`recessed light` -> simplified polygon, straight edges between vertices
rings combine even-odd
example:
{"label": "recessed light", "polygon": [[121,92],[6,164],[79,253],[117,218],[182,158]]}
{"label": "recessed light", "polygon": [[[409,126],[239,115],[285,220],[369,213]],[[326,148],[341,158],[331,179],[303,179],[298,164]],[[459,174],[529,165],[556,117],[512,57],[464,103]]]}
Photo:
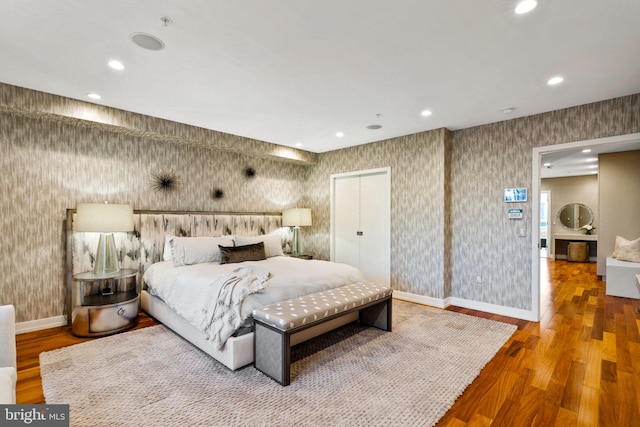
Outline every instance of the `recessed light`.
{"label": "recessed light", "polygon": [[88,93],[87,96],[92,99],[97,100],[101,99],[101,96],[99,94],[95,93]]}
{"label": "recessed light", "polygon": [[515,110],[515,108],[513,107],[509,107],[501,110],[502,113],[505,114],[510,114],[514,112]]}
{"label": "recessed light", "polygon": [[582,151],[583,153],[587,153],[591,152],[591,149],[583,149]]}
{"label": "recessed light", "polygon": [[428,110],[423,110],[421,113],[422,116],[427,117],[432,115],[432,111]]}
{"label": "recessed light", "polygon": [[518,3],[515,9],[515,13],[520,14],[521,14],[527,13],[534,9],[537,5],[537,1],[535,0],[523,0]]}
{"label": "recessed light", "polygon": [[376,124],[371,124],[373,125],[369,125],[368,124],[367,129],[373,130],[376,130],[382,128],[382,125]]}
{"label": "recessed light", "polygon": [[589,162],[597,162],[598,160],[599,159],[594,157],[592,158],[588,158],[584,161]]}
{"label": "recessed light", "polygon": [[113,68],[111,69],[120,70],[118,71],[124,70],[125,67],[124,66],[120,61],[114,60],[112,60],[108,62],[109,67]]}
{"label": "recessed light", "polygon": [[548,80],[547,84],[550,85],[556,85],[563,82],[564,78],[560,76],[555,76]]}
{"label": "recessed light", "polygon": [[340,131],[336,133],[336,137],[341,138],[344,136],[344,133]]}
{"label": "recessed light", "polygon": [[543,166],[547,167],[551,166],[551,163],[547,163],[549,162],[545,163],[544,162]]}
{"label": "recessed light", "polygon": [[157,37],[153,35],[145,33],[134,33],[130,35],[131,40],[137,45],[142,48],[150,50],[160,50],[165,47],[164,42]]}
{"label": "recessed light", "polygon": [[598,168],[598,165],[590,165],[587,167],[592,169],[594,168]]}
{"label": "recessed light", "polygon": [[303,145],[302,143],[298,142],[294,144],[296,145],[294,146],[298,147],[302,147]]}

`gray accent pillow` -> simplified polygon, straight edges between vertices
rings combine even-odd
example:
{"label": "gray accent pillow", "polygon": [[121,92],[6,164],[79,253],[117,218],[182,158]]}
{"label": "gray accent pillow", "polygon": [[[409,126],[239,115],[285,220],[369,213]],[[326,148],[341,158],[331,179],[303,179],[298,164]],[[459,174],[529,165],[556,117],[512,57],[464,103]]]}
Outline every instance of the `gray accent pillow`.
{"label": "gray accent pillow", "polygon": [[232,263],[237,263],[245,261],[257,261],[266,259],[265,252],[264,242],[260,242],[258,243],[240,246],[230,246],[228,247],[219,245],[219,249],[221,254],[221,264]]}

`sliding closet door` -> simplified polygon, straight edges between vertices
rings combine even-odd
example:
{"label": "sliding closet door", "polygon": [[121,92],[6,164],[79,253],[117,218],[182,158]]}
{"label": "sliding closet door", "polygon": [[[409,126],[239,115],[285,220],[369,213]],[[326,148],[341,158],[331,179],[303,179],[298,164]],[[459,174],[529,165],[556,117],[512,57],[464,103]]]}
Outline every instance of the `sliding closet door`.
{"label": "sliding closet door", "polygon": [[331,259],[336,262],[341,262],[360,268],[366,279],[372,282],[386,285],[390,285],[390,168],[380,169],[332,175],[331,180],[332,191],[331,242]]}

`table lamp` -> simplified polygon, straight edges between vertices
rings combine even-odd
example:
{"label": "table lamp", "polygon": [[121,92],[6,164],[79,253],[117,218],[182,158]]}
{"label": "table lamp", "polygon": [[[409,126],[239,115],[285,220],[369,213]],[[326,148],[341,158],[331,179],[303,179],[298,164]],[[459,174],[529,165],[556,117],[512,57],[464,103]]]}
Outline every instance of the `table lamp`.
{"label": "table lamp", "polygon": [[134,227],[133,222],[133,206],[125,204],[117,204],[81,203],[77,205],[76,214],[75,230],[79,232],[99,232],[100,236],[95,259],[94,274],[97,276],[110,276],[119,272],[120,270],[113,232],[126,232],[133,231]]}
{"label": "table lamp", "polygon": [[299,227],[302,226],[312,226],[311,211],[309,208],[294,208],[283,211],[282,216],[282,222],[283,226],[288,226],[293,228],[293,236],[292,253],[297,256],[300,252]]}

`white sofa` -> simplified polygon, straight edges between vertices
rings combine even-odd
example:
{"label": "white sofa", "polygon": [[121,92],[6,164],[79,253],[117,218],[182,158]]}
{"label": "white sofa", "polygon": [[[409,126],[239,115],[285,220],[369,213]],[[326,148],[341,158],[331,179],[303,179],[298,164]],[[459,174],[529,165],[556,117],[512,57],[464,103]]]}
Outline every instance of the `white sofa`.
{"label": "white sofa", "polygon": [[13,305],[0,306],[0,404],[16,404],[16,392],[17,370],[15,331],[15,310]]}

